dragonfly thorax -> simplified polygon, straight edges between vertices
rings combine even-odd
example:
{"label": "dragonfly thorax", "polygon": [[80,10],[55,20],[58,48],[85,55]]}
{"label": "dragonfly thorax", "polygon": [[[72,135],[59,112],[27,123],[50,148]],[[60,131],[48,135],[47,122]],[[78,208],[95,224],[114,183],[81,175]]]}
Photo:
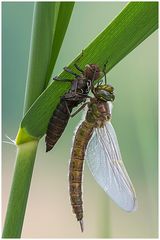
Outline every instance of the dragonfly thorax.
{"label": "dragonfly thorax", "polygon": [[89,106],[89,109],[87,113],[86,120],[91,123],[96,127],[103,127],[105,123],[111,119],[111,111],[110,106],[108,102],[100,101],[95,98],[93,98]]}

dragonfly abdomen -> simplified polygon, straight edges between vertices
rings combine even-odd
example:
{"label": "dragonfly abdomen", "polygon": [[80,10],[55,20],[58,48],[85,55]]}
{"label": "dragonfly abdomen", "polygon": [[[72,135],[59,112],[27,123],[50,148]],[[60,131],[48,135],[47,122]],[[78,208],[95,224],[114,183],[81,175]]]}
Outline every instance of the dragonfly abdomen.
{"label": "dragonfly abdomen", "polygon": [[55,111],[53,113],[48,126],[45,139],[46,145],[46,152],[50,151],[54,146],[62,134],[65,129],[66,126],[70,117],[69,111],[71,112],[75,104],[74,102],[67,102],[68,109],[67,109],[65,101],[62,99],[60,103],[57,107]]}
{"label": "dragonfly abdomen", "polygon": [[85,120],[79,127],[76,133],[76,135],[74,141],[70,165],[69,178],[70,198],[73,210],[73,211],[76,215],[78,221],[80,221],[81,227],[83,231],[82,224],[83,215],[82,200],[82,175],[84,158],[85,150],[92,133],[93,129],[93,125],[89,123]]}

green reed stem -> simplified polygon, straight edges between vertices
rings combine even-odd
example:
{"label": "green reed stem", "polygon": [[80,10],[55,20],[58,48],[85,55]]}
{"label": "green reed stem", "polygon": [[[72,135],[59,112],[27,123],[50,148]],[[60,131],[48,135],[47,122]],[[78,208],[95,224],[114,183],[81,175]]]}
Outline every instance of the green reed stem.
{"label": "green reed stem", "polygon": [[[69,23],[74,4],[74,2],[67,3],[59,2],[37,2],[36,1],[34,11],[31,44],[26,89],[24,105],[24,115],[33,103],[46,88],[46,83],[48,82],[55,63]],[[21,234],[27,202],[33,170],[37,148],[39,140],[21,128],[21,132],[20,135],[23,140],[23,144],[22,142],[17,143],[17,156],[12,185],[10,195],[3,232],[3,238],[19,238]],[[63,17],[65,20],[65,25],[62,21]],[[60,29],[57,34],[56,28]],[[64,11],[67,7],[68,11]],[[54,61],[52,60],[53,56],[54,54]]]}
{"label": "green reed stem", "polygon": [[19,238],[21,235],[25,211],[27,202],[30,185],[33,170],[38,142],[39,141],[30,141],[32,142],[25,143],[18,146],[17,151],[17,158],[16,162],[14,175],[11,190],[8,206],[6,216],[3,232],[3,238]]}

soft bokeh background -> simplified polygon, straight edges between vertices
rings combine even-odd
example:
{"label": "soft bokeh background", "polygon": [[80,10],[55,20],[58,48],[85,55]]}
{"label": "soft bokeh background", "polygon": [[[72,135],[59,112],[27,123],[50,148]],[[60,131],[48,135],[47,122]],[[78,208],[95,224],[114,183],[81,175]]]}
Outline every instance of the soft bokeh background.
{"label": "soft bokeh background", "polygon": [[[139,206],[137,211],[129,214],[118,208],[105,194],[99,187],[90,174],[86,164],[84,174],[84,210],[85,232],[82,234],[71,210],[68,192],[68,165],[72,143],[73,132],[81,117],[82,112],[70,121],[65,132],[53,150],[46,154],[45,149],[44,138],[40,143],[38,150],[27,207],[22,236],[28,238],[43,238],[66,237],[85,238],[89,237],[96,238],[106,237],[110,233],[110,237],[131,238],[152,238],[157,237],[158,211],[157,186],[157,106],[158,58],[157,54],[158,50],[157,32],[155,32],[108,73],[108,81],[116,88],[116,98],[113,111],[113,122],[119,141],[123,158],[128,171],[136,190]],[[2,28],[3,52],[3,139],[5,141],[5,134],[15,138],[22,115],[30,40],[33,9],[33,3],[18,3],[4,2],[2,6],[2,16],[3,24]],[[101,32],[122,9],[126,2],[76,2],[70,23],[53,75],[57,75],[95,36]],[[14,167],[16,152],[16,148],[9,144],[3,144],[3,158],[2,173],[3,221],[5,215]]]}

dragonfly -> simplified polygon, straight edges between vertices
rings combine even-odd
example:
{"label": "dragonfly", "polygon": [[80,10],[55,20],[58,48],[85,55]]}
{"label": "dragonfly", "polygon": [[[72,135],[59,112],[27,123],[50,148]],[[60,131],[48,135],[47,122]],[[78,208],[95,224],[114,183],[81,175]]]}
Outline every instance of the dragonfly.
{"label": "dragonfly", "polygon": [[88,103],[85,103],[88,107],[85,119],[78,128],[74,137],[74,141],[71,154],[71,158],[69,166],[69,183],[70,199],[73,211],[75,213],[77,220],[80,224],[82,233],[84,229],[83,218],[82,186],[84,158],[87,162],[90,170],[96,181],[105,192],[119,207],[128,212],[136,211],[137,205],[136,194],[132,183],[129,177],[123,162],[118,142],[115,131],[111,123],[112,113],[112,103],[115,99],[114,88],[110,85],[106,83],[106,75],[105,77],[105,84],[97,86],[93,90],[93,95]]}
{"label": "dragonfly", "polygon": [[88,64],[86,65],[84,70],[83,70],[75,63],[74,65],[76,69],[81,73],[79,74],[78,74],[66,67],[63,69],[67,72],[73,75],[74,77],[75,78],[71,81],[70,79],[61,79],[57,77],[53,78],[54,80],[62,82],[69,82],[71,83],[71,87],[68,92],[64,94],[65,95],[61,97],[60,102],[53,113],[51,117],[48,125],[45,139],[46,145],[46,152],[50,151],[52,149],[59,139],[64,131],[66,127],[70,117],[72,116],[71,111],[72,113],[73,108],[77,107],[79,104],[85,102],[87,97],[90,90],[93,86],[94,81],[98,79],[100,76],[100,69],[98,65],[94,64]]}

